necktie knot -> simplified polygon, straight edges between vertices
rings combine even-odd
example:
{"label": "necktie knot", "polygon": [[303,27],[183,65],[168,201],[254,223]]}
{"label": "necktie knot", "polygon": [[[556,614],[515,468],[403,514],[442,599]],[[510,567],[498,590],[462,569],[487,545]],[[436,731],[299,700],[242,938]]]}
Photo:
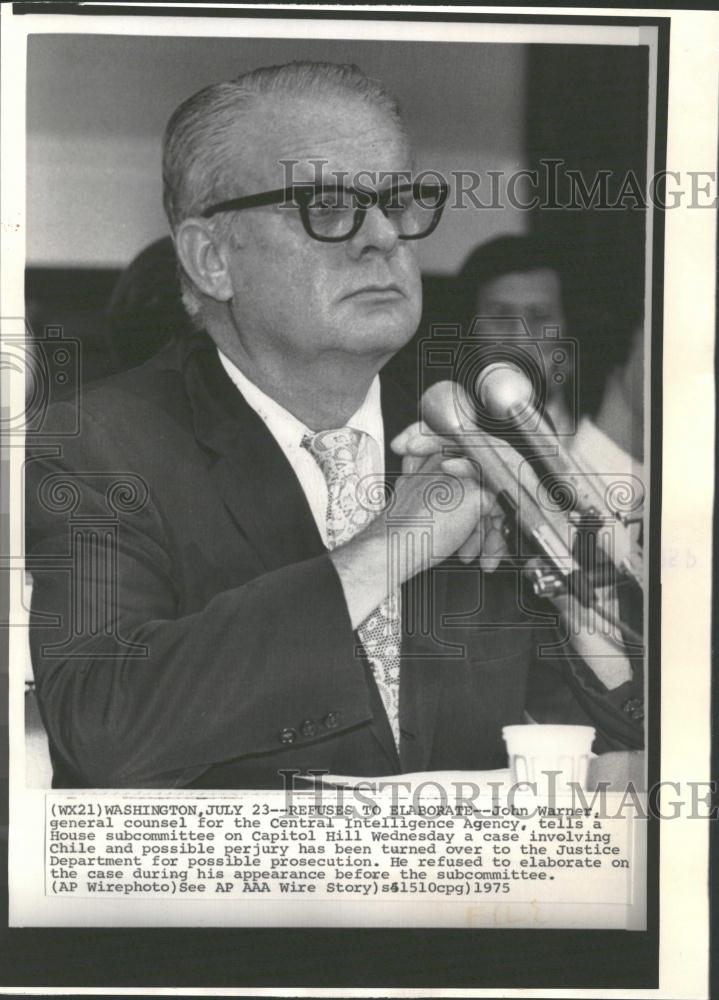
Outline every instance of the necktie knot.
{"label": "necktie knot", "polygon": [[362,433],[349,427],[343,427],[305,436],[301,444],[313,455],[326,481],[328,492],[327,523],[328,545],[333,548],[348,541],[368,524],[374,515],[362,501],[360,476],[357,463]]}
{"label": "necktie knot", "polygon": [[348,474],[355,470],[361,439],[361,432],[349,427],[340,428],[321,431],[311,435],[305,435],[302,441],[302,447],[306,448],[313,456],[320,467],[326,479],[338,474]]}

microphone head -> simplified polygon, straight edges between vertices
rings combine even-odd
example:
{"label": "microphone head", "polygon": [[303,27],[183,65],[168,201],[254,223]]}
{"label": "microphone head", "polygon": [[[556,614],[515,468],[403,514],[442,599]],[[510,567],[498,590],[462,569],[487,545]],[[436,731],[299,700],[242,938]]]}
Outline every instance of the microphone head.
{"label": "microphone head", "polygon": [[516,421],[523,413],[533,413],[534,390],[530,379],[512,362],[503,361],[490,364],[480,372],[475,381],[475,397],[489,417],[499,421]]}

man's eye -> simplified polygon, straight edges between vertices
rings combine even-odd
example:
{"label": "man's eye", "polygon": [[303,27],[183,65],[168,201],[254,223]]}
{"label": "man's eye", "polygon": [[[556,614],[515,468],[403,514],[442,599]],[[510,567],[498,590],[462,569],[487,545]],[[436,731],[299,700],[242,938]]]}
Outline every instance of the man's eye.
{"label": "man's eye", "polygon": [[317,215],[354,210],[355,204],[353,197],[350,193],[338,190],[328,190],[330,191],[316,192],[313,197],[309,199],[307,207],[310,212]]}
{"label": "man's eye", "polygon": [[308,210],[314,215],[318,216],[327,215],[338,210],[336,206],[322,202],[313,202],[308,205]]}
{"label": "man's eye", "polygon": [[344,202],[341,200],[323,201],[314,201],[309,204],[308,211],[313,218],[318,219],[340,218],[346,215],[350,215],[354,212],[355,206],[346,199]]}

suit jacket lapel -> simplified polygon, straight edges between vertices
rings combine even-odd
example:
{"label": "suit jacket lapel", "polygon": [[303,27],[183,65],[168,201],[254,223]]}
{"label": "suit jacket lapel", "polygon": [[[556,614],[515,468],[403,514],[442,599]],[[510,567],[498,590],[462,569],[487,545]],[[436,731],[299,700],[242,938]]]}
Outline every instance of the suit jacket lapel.
{"label": "suit jacket lapel", "polygon": [[208,340],[206,345],[193,354],[186,368],[186,379],[194,413],[196,437],[208,454],[210,475],[231,515],[268,570],[321,555],[325,548],[301,486],[289,462],[267,427],[234,386],[221,365],[214,345]]}
{"label": "suit jacket lapel", "polygon": [[[323,554],[326,550],[295,472],[267,427],[234,386],[221,365],[213,342],[205,336],[190,343],[184,365],[187,389],[193,410],[196,438],[208,454],[210,474],[230,514],[268,571]],[[403,645],[400,679],[400,725],[402,732],[400,755],[403,770],[422,770],[428,766],[440,689],[441,669],[435,641],[412,620],[416,603],[429,593],[431,622],[435,619],[436,607],[443,607],[443,575],[426,572],[403,585]],[[417,406],[401,388],[382,377],[381,394],[385,434],[385,466],[387,483],[392,485],[401,471],[401,460],[389,447],[391,440],[417,418]],[[375,703],[375,721],[371,730],[386,754],[393,770],[398,770],[399,760],[390,728],[369,669],[365,666]]]}

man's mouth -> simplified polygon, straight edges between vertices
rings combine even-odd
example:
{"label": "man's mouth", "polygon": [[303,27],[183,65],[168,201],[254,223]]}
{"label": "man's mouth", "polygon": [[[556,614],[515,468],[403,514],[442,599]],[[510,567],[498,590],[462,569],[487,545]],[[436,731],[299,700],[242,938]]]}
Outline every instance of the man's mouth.
{"label": "man's mouth", "polygon": [[405,295],[399,286],[395,284],[369,284],[346,294],[343,298],[347,299],[357,297],[392,298]]}

